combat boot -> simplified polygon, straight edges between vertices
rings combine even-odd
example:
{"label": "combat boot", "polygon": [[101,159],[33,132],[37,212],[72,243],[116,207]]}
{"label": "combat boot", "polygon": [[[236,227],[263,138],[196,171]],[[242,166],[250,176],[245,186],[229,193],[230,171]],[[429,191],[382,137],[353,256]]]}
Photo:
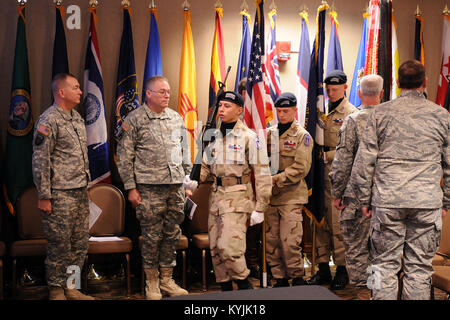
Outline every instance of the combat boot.
{"label": "combat boot", "polygon": [[69,289],[67,288],[63,291],[65,291],[65,295],[68,300],[97,300],[93,297],[82,293],[78,290],[76,289]]}
{"label": "combat boot", "polygon": [[253,289],[253,287],[251,283],[249,282],[248,278],[246,278],[242,280],[236,280],[238,286],[238,290],[242,290]]}
{"label": "combat boot", "polygon": [[337,266],[336,273],[330,287],[330,290],[340,290],[344,289],[349,282],[349,279],[347,271],[345,266]]}
{"label": "combat boot", "polygon": [[371,290],[370,290],[366,288],[358,288],[357,295],[357,300],[371,300]]}
{"label": "combat boot", "polygon": [[161,276],[160,282],[160,286],[161,292],[170,296],[173,296],[188,295],[188,292],[184,289],[178,286],[172,278],[173,268],[162,268],[161,266],[160,270]]}
{"label": "combat boot", "polygon": [[160,300],[162,299],[162,295],[160,291],[159,274],[158,270],[156,269],[144,268],[146,279],[145,294],[145,298],[148,300]]}
{"label": "combat boot", "polygon": [[332,278],[330,269],[328,263],[319,263],[319,269],[317,273],[311,278],[307,280],[306,279],[306,284],[311,285],[323,285],[328,284],[331,282]]}
{"label": "combat boot", "polygon": [[53,286],[49,287],[49,300],[67,300],[66,296],[65,296],[63,288],[58,286]]}
{"label": "combat boot", "polygon": [[273,284],[273,288],[280,287],[288,287],[290,286],[288,280],[289,279],[283,278],[279,279],[273,279],[276,281],[274,285]]}
{"label": "combat boot", "polygon": [[304,277],[297,277],[292,279],[292,286],[295,286],[306,285],[306,281],[302,278]]}
{"label": "combat boot", "polygon": [[220,283],[221,289],[221,291],[233,291],[233,284],[231,280],[227,282],[224,282]]}

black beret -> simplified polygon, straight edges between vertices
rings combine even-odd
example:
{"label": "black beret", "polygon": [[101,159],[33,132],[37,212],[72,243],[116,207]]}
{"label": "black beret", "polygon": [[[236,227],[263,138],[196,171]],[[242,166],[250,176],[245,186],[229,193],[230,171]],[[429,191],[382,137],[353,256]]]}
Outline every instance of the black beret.
{"label": "black beret", "polygon": [[334,70],[330,72],[329,72],[324,81],[325,84],[334,85],[338,85],[347,83],[347,77],[345,73],[343,71],[339,70]]}
{"label": "black beret", "polygon": [[243,107],[244,105],[244,101],[241,95],[238,93],[231,91],[225,91],[218,97],[218,101],[228,101],[236,104],[239,106]]}
{"label": "black beret", "polygon": [[275,103],[275,107],[296,107],[297,105],[297,100],[295,95],[289,92],[284,92],[276,99]]}

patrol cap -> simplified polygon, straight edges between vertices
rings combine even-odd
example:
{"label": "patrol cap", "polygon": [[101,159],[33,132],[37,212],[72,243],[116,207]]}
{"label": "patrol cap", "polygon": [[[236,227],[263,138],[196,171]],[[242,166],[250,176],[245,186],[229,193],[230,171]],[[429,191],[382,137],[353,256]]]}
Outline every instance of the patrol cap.
{"label": "patrol cap", "polygon": [[345,73],[343,71],[339,70],[334,70],[330,72],[329,72],[324,81],[325,84],[334,85],[338,85],[347,83],[347,77]]}
{"label": "patrol cap", "polygon": [[218,101],[228,101],[236,104],[241,107],[245,106],[244,105],[244,101],[241,95],[235,92],[231,91],[225,91],[218,97]]}
{"label": "patrol cap", "polygon": [[275,107],[296,107],[297,105],[297,100],[295,95],[289,92],[284,92],[276,99],[275,103]]}

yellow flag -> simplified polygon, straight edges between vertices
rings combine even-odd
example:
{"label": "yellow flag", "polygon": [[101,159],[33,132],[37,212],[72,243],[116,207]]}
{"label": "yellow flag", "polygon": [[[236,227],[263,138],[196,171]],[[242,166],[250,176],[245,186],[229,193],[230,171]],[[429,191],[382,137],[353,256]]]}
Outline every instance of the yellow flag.
{"label": "yellow flag", "polygon": [[196,150],[195,139],[196,126],[198,117],[197,105],[196,82],[196,75],[195,56],[192,33],[191,27],[190,10],[184,9],[184,30],[180,68],[179,88],[178,105],[178,112],[184,119],[187,130],[189,133],[189,139],[191,154],[191,159],[193,163]]}

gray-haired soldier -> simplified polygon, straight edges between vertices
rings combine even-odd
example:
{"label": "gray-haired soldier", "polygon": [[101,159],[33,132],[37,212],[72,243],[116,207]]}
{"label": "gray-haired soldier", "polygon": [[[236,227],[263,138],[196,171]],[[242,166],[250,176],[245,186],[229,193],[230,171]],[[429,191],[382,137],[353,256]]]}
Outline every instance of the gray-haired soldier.
{"label": "gray-haired soldier", "polygon": [[351,114],[345,119],[343,124],[338,133],[338,143],[336,148],[336,152],[329,175],[332,187],[331,193],[333,198],[333,203],[336,208],[341,211],[340,220],[341,233],[343,237],[345,250],[345,258],[350,280],[350,284],[357,288],[359,292],[358,294],[361,299],[367,299],[371,297],[366,286],[368,275],[366,271],[369,264],[369,249],[368,245],[369,233],[370,219],[362,214],[360,206],[356,200],[354,193],[349,182],[355,156],[370,113],[381,101],[383,94],[383,78],[378,75],[367,75],[362,78],[360,84],[360,89],[358,93],[361,100],[361,110]]}
{"label": "gray-haired soldier", "polygon": [[49,287],[49,300],[93,300],[94,298],[83,294],[75,288],[69,288],[67,270],[68,266],[76,266],[82,269],[88,247],[89,235],[89,202],[87,188],[90,177],[89,172],[86,131],[83,119],[74,108],[80,103],[82,92],[76,78],[68,74],[57,74],[52,81],[52,90],[54,102],[39,118],[34,131],[32,165],[33,177],[38,193],[38,206],[42,213],[42,226],[45,237],[48,243],[45,262],[47,283]]}
{"label": "gray-haired soldier", "polygon": [[173,268],[176,264],[176,248],[181,232],[180,225],[184,218],[184,211],[185,194],[190,195],[183,187],[183,181],[190,172],[192,167],[187,144],[187,133],[184,121],[178,113],[168,107],[170,96],[170,86],[166,78],[159,76],[155,76],[146,80],[146,103],[129,114],[125,120],[127,129],[118,142],[117,149],[117,167],[125,188],[128,192],[128,199],[136,210],[136,215],[139,220],[142,231],[143,240],[141,253],[146,280],[146,298],[152,300],[160,300],[163,293],[171,296],[188,295],[187,291],[179,287],[172,278]]}
{"label": "gray-haired soldier", "polygon": [[[450,207],[450,115],[447,110],[427,100],[423,94],[427,84],[424,67],[419,61],[409,60],[401,65],[398,72],[398,82],[402,92],[398,98],[377,106],[370,115],[357,154],[350,182],[361,205],[363,214],[371,215],[370,240],[372,259],[370,269],[373,273],[369,278],[373,299],[396,299],[398,292],[398,281],[397,274],[402,265],[402,254],[405,275],[403,281],[403,299],[426,300],[430,299],[430,286],[433,270],[431,261],[440,243],[442,224],[442,216]],[[368,210],[372,205],[372,213]],[[444,181],[441,187],[441,177]]]}

